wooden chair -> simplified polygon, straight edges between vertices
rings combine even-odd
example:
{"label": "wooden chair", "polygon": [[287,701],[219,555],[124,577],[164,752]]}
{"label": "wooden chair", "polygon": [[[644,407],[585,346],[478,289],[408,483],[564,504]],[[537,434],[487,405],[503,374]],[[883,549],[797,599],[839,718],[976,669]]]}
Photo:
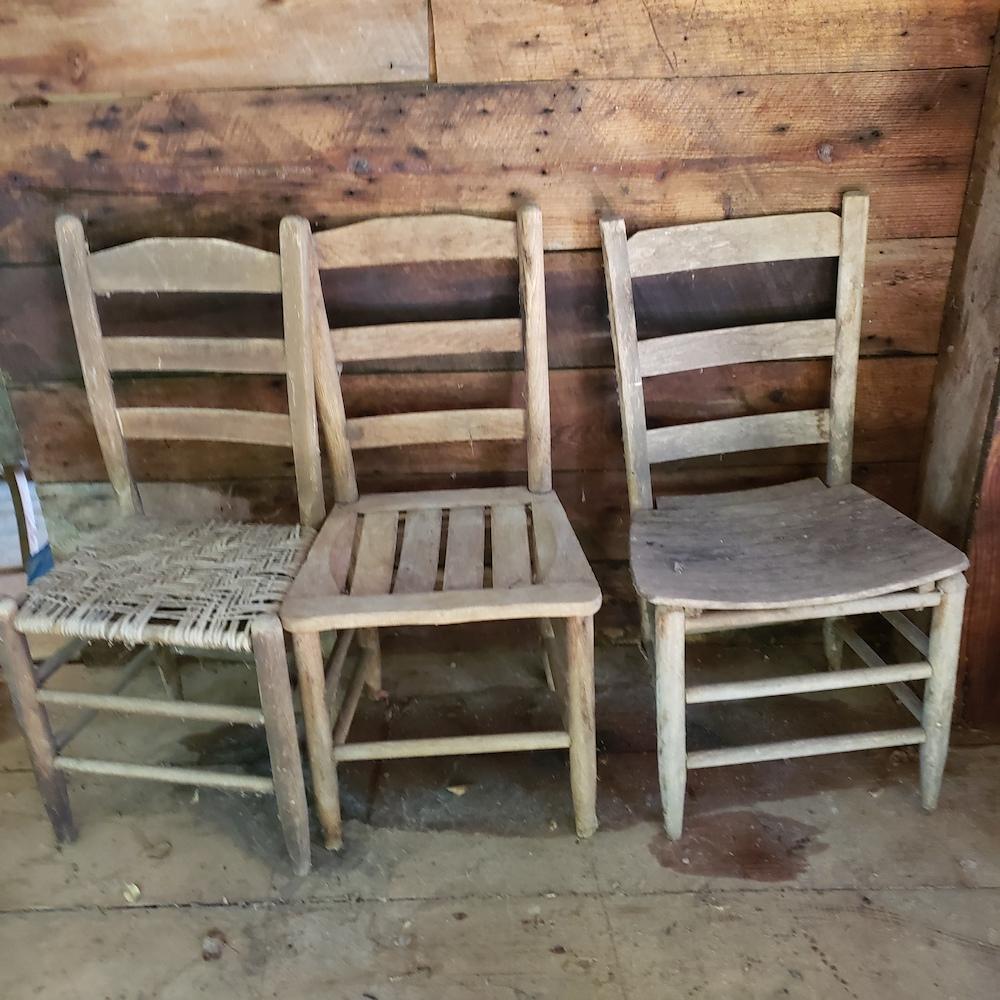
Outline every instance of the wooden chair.
{"label": "wooden chair", "polygon": [[[936,806],[947,751],[964,601],[966,558],[961,552],[850,483],[868,197],[854,192],[844,195],[841,217],[827,212],[717,222],[638,232],[627,239],[622,219],[603,220],[601,228],[616,361],[631,512],[631,567],[645,617],[653,609],[659,772],[666,830],[672,838],[681,834],[687,769],[891,746],[921,745],[921,797],[927,810]],[[836,318],[720,329],[637,341],[632,278],[729,265],[819,257],[839,257]],[[686,752],[685,705],[887,684],[919,723],[910,728]],[[642,379],[720,365],[809,357],[833,358],[829,409],[763,414],[647,429]],[[830,673],[685,686],[685,637],[693,633],[823,618]],[[816,479],[728,494],[658,498],[655,510],[649,465],[734,451],[828,443],[826,483]],[[903,664],[888,664],[842,619],[867,612],[879,612],[914,645],[919,655]],[[930,636],[925,636],[904,611],[933,608]],[[839,670],[844,639],[866,666]],[[907,682],[925,681],[922,703]]]}
{"label": "wooden chair", "polygon": [[[317,805],[328,848],[339,848],[342,834],[335,767],[348,761],[559,748],[568,748],[577,832],[582,838],[594,832],[596,781],[593,669],[593,615],[602,602],[599,588],[552,486],[541,213],[533,205],[519,212],[517,223],[463,216],[385,217],[311,235],[305,220],[289,218],[281,223],[289,244],[294,240],[312,285],[302,288],[301,314],[309,315],[314,334],[317,399],[338,500],[282,606],[282,622],[293,635]],[[553,682],[563,704],[563,730],[347,743],[348,732],[364,685],[380,687],[377,627],[437,624],[532,618],[540,622]],[[330,330],[320,284],[320,268],[515,257],[519,262],[523,316],[509,319],[399,324]],[[337,362],[523,350],[527,385],[525,408],[441,411],[346,418]],[[528,487],[358,495],[353,450],[445,442],[471,442],[500,439],[527,441]],[[345,656],[356,630],[366,649],[352,680],[339,692]],[[321,657],[320,632],[338,631],[327,674]]]}
{"label": "wooden chair", "polygon": [[[194,292],[280,293],[290,279],[277,254],[215,239],[148,239],[90,254],[79,219],[63,216],[56,227],[64,278],[95,431],[124,519],[82,542],[77,553],[31,587],[21,606],[8,599],[0,607],[0,631],[6,675],[46,809],[60,842],[76,838],[65,783],[65,773],[136,778],[275,795],[286,844],[296,872],[305,874],[310,864],[308,816],[279,605],[324,515],[324,507],[310,345],[298,323],[289,323],[286,340],[103,336],[94,294]],[[127,459],[126,440],[217,441],[291,447],[294,452],[301,525],[178,522],[145,517]],[[80,729],[102,711],[192,721],[265,727],[273,774],[271,778],[203,769],[84,759],[63,753]],[[219,409],[117,406],[111,375],[123,371],[285,374],[288,382],[289,414]],[[262,705],[257,708],[124,696],[119,693],[162,646],[222,651],[253,657]],[[88,639],[142,647],[108,695],[52,690],[45,685],[59,667],[76,655]],[[24,635],[62,636],[74,640],[35,669]],[[45,710],[50,704],[85,710],[80,722],[54,735]],[[286,310],[294,307],[294,297],[285,296]]]}

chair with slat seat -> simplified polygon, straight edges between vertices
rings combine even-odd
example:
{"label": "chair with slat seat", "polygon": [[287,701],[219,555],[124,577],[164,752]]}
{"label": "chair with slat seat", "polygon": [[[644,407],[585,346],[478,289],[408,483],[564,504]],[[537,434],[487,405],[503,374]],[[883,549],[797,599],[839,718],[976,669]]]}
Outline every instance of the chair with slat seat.
{"label": "chair with slat seat", "polygon": [[[4,668],[17,715],[27,741],[42,798],[59,841],[76,837],[65,781],[66,773],[127,777],[275,795],[286,844],[296,872],[304,874],[310,866],[308,816],[284,637],[277,611],[325,513],[310,341],[294,322],[286,339],[221,339],[103,336],[95,296],[122,293],[279,293],[295,276],[283,272],[280,255],[218,239],[146,239],[91,254],[79,219],[62,216],[56,226],[65,284],[95,431],[123,518],[82,541],[75,553],[29,589],[21,605],[7,599],[0,608]],[[128,439],[217,441],[293,448],[301,524],[291,526],[221,522],[183,522],[145,516],[128,461]],[[217,770],[81,758],[65,752],[70,742],[99,712],[264,727],[270,755],[271,777]],[[112,372],[244,373],[284,375],[288,390],[288,413],[177,407],[121,407],[116,400]],[[129,697],[120,692],[165,647],[214,651],[254,662],[261,707],[201,704],[174,698]],[[45,686],[56,670],[78,654],[88,639],[140,647],[109,693],[73,692]],[[25,635],[67,637],[70,643],[35,669]],[[78,709],[84,714],[60,733],[54,733],[46,712],[49,705]],[[286,312],[295,297],[284,294]]]}
{"label": "chair with slat seat", "polygon": [[[461,216],[432,216],[375,219],[311,235],[304,219],[284,219],[284,232],[296,233],[304,270],[311,274],[311,286],[302,288],[301,314],[312,324],[318,407],[338,499],[282,606],[281,618],[294,640],[317,807],[328,848],[340,847],[342,836],[336,767],[349,761],[561,748],[569,750],[571,787],[578,835],[589,836],[595,828],[596,777],[593,669],[593,615],[602,602],[599,587],[552,487],[541,214],[534,205],[520,210],[517,222]],[[563,709],[563,729],[354,743],[346,740],[363,687],[380,688],[378,627],[449,624],[535,618],[544,639],[548,674]],[[322,269],[497,258],[519,261],[522,315],[508,319],[406,323],[330,330],[319,279]],[[420,356],[524,351],[526,407],[346,417],[338,370],[338,362]],[[363,449],[488,440],[526,441],[528,486],[359,495],[353,453]],[[354,638],[365,648],[350,682],[343,664]],[[321,656],[320,632],[337,633],[327,667]]]}
{"label": "chair with slat seat", "polygon": [[[851,483],[853,432],[868,205],[865,194],[846,193],[840,215],[828,212],[707,223],[638,232],[627,238],[622,219],[607,219],[601,225],[631,508],[630,559],[646,632],[654,647],[659,772],[666,831],[671,838],[681,836],[687,769],[890,746],[921,745],[921,798],[928,811],[936,806],[947,751],[964,601],[966,557],[958,550]],[[822,257],[839,259],[835,318],[693,332],[638,341],[633,297],[633,278],[732,265]],[[686,751],[685,705],[842,689],[884,683],[918,721],[910,728]],[[662,375],[724,365],[812,357],[833,359],[829,409],[759,414],[648,429],[642,380]],[[741,627],[822,619],[829,672],[691,686],[685,683],[685,636]],[[650,473],[653,464],[747,450],[816,444],[828,445],[826,482],[816,479],[724,494],[654,498]],[[845,619],[862,613],[880,613],[919,653],[903,664],[888,664]],[[904,612],[933,608],[929,637]],[[843,642],[859,656],[864,667],[842,670]],[[909,684],[924,681],[922,701]]]}

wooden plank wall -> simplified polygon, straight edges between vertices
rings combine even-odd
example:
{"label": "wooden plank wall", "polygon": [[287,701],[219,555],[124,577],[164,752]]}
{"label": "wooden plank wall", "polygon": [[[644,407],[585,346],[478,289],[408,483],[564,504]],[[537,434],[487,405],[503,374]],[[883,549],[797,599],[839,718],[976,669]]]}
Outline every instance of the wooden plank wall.
{"label": "wooden plank wall", "polygon": [[[56,540],[110,515],[56,262],[53,220],[62,210],[81,214],[94,248],[151,234],[211,234],[275,249],[279,217],[295,211],[324,226],[380,214],[458,210],[508,217],[526,197],[541,203],[545,224],[556,484],[612,597],[605,622],[627,620],[624,475],[596,222],[602,211],[622,212],[630,227],[837,207],[842,190],[861,187],[873,196],[858,417],[856,480],[905,510],[911,510],[948,278],[997,17],[996,0],[701,0],[545,0],[374,0],[205,3],[175,0],[166,19],[142,3],[119,5],[98,0],[72,5],[9,0],[0,20],[0,281],[0,363]],[[644,332],[677,332],[750,314],[751,319],[831,314],[833,272],[821,264],[739,269],[639,283],[638,298]],[[289,517],[293,495],[288,456],[264,449],[136,444],[133,462],[156,506]],[[515,274],[500,264],[337,274],[325,288],[336,323],[509,314],[516,297]],[[822,405],[828,363],[793,362],[663,378],[649,396],[650,418],[659,423]],[[348,370],[347,406],[358,415],[423,406],[510,405],[523,391],[515,357],[486,364],[380,364]],[[366,452],[360,464],[363,488],[521,480],[524,456],[508,445]],[[279,304],[245,299],[197,301],[185,297],[168,303],[117,302],[105,310],[109,328],[131,334],[277,335]],[[819,469],[815,449],[695,462],[658,472],[658,487],[687,490],[769,482]],[[275,379],[147,378],[122,381],[122,397],[135,404],[167,399],[281,409],[284,395]]]}

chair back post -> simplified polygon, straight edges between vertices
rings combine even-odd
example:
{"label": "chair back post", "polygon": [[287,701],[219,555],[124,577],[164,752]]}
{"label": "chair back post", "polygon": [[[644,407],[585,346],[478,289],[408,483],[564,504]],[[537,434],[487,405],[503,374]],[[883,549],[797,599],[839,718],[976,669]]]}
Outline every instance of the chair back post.
{"label": "chair back post", "polygon": [[81,221],[74,216],[62,215],[56,221],[57,242],[65,287],[87,395],[96,434],[109,479],[123,513],[133,515],[142,512],[141,500],[129,467],[126,444],[117,409],[111,376],[103,348],[101,327],[88,264],[90,253]]}
{"label": "chair back post", "polygon": [[839,259],[836,307],[836,336],[832,367],[830,402],[830,438],[828,452],[826,481],[829,486],[851,483],[853,452],[854,422],[862,311],[862,302],[869,208],[869,197],[862,192],[850,191],[843,196],[841,220],[841,251]]}
{"label": "chair back post", "polygon": [[618,390],[625,456],[627,487],[631,512],[653,509],[650,468],[646,442],[647,426],[641,374],[639,369],[636,321],[625,224],[621,217],[601,220],[600,226],[612,341],[618,380]]}
{"label": "chair back post", "polygon": [[527,401],[527,458],[529,491],[537,493],[546,493],[552,490],[551,430],[544,265],[544,253],[541,210],[536,204],[529,204],[520,208],[517,214],[517,233],[520,298],[524,330],[524,357]]}

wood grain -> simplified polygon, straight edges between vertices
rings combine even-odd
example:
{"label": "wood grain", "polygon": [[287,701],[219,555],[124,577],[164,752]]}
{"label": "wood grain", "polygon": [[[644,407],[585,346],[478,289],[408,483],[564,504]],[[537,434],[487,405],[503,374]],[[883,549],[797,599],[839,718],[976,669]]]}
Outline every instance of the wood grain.
{"label": "wood grain", "polygon": [[[665,376],[649,384],[646,415],[651,427],[760,412],[815,408],[827,404],[829,361],[751,364],[711,369],[693,378],[685,374]],[[915,461],[919,456],[935,358],[863,358],[859,371],[856,461]],[[35,478],[43,482],[102,481],[105,477],[81,386],[63,383],[11,389],[10,396]],[[614,373],[609,368],[553,371],[550,380],[554,469],[621,469],[622,451]],[[386,408],[403,411],[455,407],[502,407],[523,402],[523,377],[517,372],[463,372],[345,376],[343,382],[348,415],[367,416]],[[245,447],[134,442],[129,449],[134,474],[141,480],[213,480],[274,477],[291,471],[291,456],[278,451]],[[151,377],[116,380],[120,406],[212,406],[280,413],[285,409],[284,380],[264,377]],[[500,472],[526,469],[523,442],[465,442],[460,444],[379,449],[357,453],[359,475],[379,473]],[[815,462],[817,449],[795,449],[735,459],[732,464],[792,465]]]}
{"label": "wood grain", "polygon": [[589,0],[547,0],[529,5],[517,0],[434,0],[434,40],[438,80],[452,82],[609,77],[669,77],[903,69],[985,64],[989,61],[990,39],[996,25],[996,5],[989,0],[912,0],[904,5],[893,0],[791,0],[778,9],[768,0],[734,3],[730,0],[617,0],[612,11]]}
{"label": "wood grain", "polygon": [[[517,277],[513,262],[470,263],[327,271],[323,278],[328,309],[335,324],[351,324],[338,337],[338,359],[346,346],[355,355],[368,352],[369,335],[356,329],[393,322],[442,323],[458,318],[499,320],[497,327],[483,328],[487,338],[517,311]],[[832,317],[836,269],[827,260],[726,268],[641,280],[634,287],[641,338],[743,324]],[[954,245],[953,239],[915,239],[870,242],[866,269],[862,337],[862,354],[935,353]],[[0,366],[13,384],[80,378],[79,364],[58,267],[44,266],[0,267]],[[278,296],[230,295],[175,295],[168,298],[121,296],[98,302],[108,350],[118,335],[141,337],[272,338],[282,322]],[[600,254],[591,250],[546,255],[546,296],[550,367],[607,367],[613,363]],[[348,372],[521,367],[521,357],[492,354],[488,357],[407,357],[403,362],[381,357],[349,362]],[[426,342],[417,331],[409,342],[426,350]],[[471,324],[462,336],[476,337],[480,350],[479,333]],[[519,323],[510,338],[520,340]]]}
{"label": "wood grain", "polygon": [[[89,238],[96,247],[154,233],[224,236],[272,249],[280,214],[301,214],[322,228],[378,215],[454,211],[509,217],[525,199],[542,208],[547,249],[598,247],[597,218],[602,211],[625,213],[632,228],[792,212],[836,209],[845,188],[867,189],[873,202],[872,238],[937,237],[956,234],[986,71],[966,69],[688,80],[623,80],[432,88],[393,87],[221,92],[21,108],[0,112],[0,171],[8,180],[0,205],[0,260],[28,263],[53,259],[51,225],[59,210],[87,213]],[[238,152],[219,139],[239,135]]]}
{"label": "wood grain", "polygon": [[290,3],[249,4],[243,0],[173,0],[167,7],[142,0],[125,5],[90,0],[64,4],[12,0],[4,5],[3,30],[0,34],[0,103],[36,96],[141,93],[237,87],[284,86],[427,79],[429,64],[426,0],[340,0],[335,5],[318,0]]}

